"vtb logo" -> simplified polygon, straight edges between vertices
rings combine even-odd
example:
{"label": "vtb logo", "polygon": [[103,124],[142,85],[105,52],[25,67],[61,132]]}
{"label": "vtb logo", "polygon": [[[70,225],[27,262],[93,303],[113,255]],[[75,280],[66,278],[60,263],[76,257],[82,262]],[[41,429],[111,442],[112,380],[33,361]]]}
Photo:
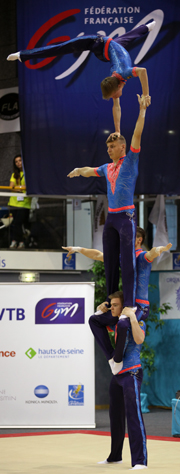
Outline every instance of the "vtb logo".
{"label": "vtb logo", "polygon": [[9,321],[13,321],[11,320],[15,319],[18,321],[21,321],[25,319],[25,310],[22,308],[4,308],[0,309],[0,322],[4,316],[9,318]]}

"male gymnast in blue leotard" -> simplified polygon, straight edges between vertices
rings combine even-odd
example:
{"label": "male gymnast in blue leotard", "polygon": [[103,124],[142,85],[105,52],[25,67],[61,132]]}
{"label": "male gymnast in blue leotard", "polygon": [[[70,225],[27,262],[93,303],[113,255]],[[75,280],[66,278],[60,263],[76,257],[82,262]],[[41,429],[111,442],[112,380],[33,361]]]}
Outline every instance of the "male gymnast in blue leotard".
{"label": "male gymnast in blue leotard", "polygon": [[[135,303],[136,285],[136,269],[135,248],[136,222],[135,207],[133,202],[134,190],[136,181],[138,174],[138,162],[140,149],[141,137],[144,126],[146,109],[147,108],[144,97],[138,97],[139,105],[139,114],[131,141],[131,146],[129,151],[126,156],[126,142],[124,137],[118,134],[110,135],[107,141],[107,150],[112,162],[96,168],[88,167],[76,168],[67,175],[71,178],[80,176],[87,177],[100,177],[105,176],[107,183],[108,209],[108,213],[103,232],[103,247],[107,292],[107,296],[118,290],[119,276],[119,255],[121,255],[121,265],[124,300],[124,305],[128,307],[134,307]],[[119,98],[115,100],[119,103]]]}
{"label": "male gymnast in blue leotard", "polygon": [[[141,25],[119,37],[112,39],[110,37],[97,35],[78,37],[63,43],[37,48],[30,50],[25,50],[12,54],[7,57],[7,61],[19,59],[22,63],[33,58],[41,58],[61,55],[89,50],[94,53],[97,58],[101,60],[110,62],[110,71],[111,77],[106,78],[102,81],[101,86],[104,99],[117,98],[122,95],[122,90],[127,80],[132,77],[139,77],[142,88],[142,94],[145,96],[149,96],[149,90],[147,73],[145,68],[132,67],[131,59],[129,54],[126,49],[132,41],[145,35],[155,27],[155,21],[153,21],[147,25]],[[146,106],[151,105],[147,98]]]}

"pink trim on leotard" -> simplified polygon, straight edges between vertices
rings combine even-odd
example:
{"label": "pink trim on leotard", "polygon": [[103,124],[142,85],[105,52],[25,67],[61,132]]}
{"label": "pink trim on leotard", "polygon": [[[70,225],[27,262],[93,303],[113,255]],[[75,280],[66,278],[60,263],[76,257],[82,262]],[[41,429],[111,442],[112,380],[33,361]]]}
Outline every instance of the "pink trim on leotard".
{"label": "pink trim on leotard", "polygon": [[136,299],[135,300],[136,302],[140,304],[142,304],[149,305],[149,301],[148,300]]}
{"label": "pink trim on leotard", "polygon": [[143,251],[142,249],[137,249],[135,251],[136,255],[136,259]]}
{"label": "pink trim on leotard", "polygon": [[113,72],[111,77],[115,77],[121,81],[121,82],[125,83],[128,81],[124,79],[120,74],[116,73],[116,71],[115,71]]}
{"label": "pink trim on leotard", "polygon": [[100,176],[97,171],[98,167],[96,167],[95,169],[94,167],[94,171],[96,175],[96,176],[100,177]]}
{"label": "pink trim on leotard", "polygon": [[135,206],[134,205],[131,205],[122,207],[119,208],[113,209],[109,207],[108,208],[108,212],[117,212],[131,209],[135,209]]}
{"label": "pink trim on leotard", "polygon": [[148,263],[152,263],[152,261],[148,260],[148,259],[145,254],[144,257]]}
{"label": "pink trim on leotard", "polygon": [[130,145],[130,150],[135,153],[139,153],[141,149],[141,146],[139,149],[135,149],[131,146]]}
{"label": "pink trim on leotard", "polygon": [[110,59],[108,55],[108,52],[109,44],[112,40],[112,38],[108,38],[108,39],[105,45],[104,51],[104,55],[107,60],[110,61]]}
{"label": "pink trim on leotard", "polygon": [[128,371],[131,371],[132,369],[141,368],[141,364],[140,364],[133,366],[120,371],[120,372],[117,373],[120,374],[124,373]]}
{"label": "pink trim on leotard", "polygon": [[136,69],[138,68],[134,67],[132,70],[132,73],[134,77],[138,77],[137,72],[136,74]]}

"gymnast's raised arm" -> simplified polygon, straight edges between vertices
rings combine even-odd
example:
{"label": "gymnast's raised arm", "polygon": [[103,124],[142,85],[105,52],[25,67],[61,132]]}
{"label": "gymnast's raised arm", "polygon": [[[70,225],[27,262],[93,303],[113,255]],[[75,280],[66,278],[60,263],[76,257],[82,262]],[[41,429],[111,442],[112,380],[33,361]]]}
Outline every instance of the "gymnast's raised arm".
{"label": "gymnast's raised arm", "polygon": [[121,115],[121,111],[120,100],[118,97],[117,99],[113,99],[113,106],[112,110],[114,123],[115,131],[115,132],[120,134],[121,133],[120,130]]}

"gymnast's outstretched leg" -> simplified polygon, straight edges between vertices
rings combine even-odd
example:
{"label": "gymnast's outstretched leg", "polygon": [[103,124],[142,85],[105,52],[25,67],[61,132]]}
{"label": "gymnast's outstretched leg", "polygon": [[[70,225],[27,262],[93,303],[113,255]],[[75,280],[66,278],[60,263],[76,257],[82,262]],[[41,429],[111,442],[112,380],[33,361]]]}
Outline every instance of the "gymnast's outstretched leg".
{"label": "gymnast's outstretched leg", "polygon": [[132,29],[132,30],[127,32],[121,36],[118,37],[113,39],[116,42],[128,50],[128,47],[130,43],[137,39],[142,37],[147,34],[147,33],[153,29],[156,23],[157,22],[153,21],[146,25],[141,25],[136,28]]}
{"label": "gymnast's outstretched leg", "polygon": [[90,36],[86,36],[75,38],[65,42],[60,43],[53,45],[49,45],[44,47],[36,48],[28,50],[23,50],[13,54],[10,54],[7,58],[8,61],[13,61],[19,59],[22,63],[32,58],[36,59],[40,58],[57,56],[80,52],[88,50],[92,51],[94,46],[95,46],[96,42],[100,38],[96,35],[92,35]]}

